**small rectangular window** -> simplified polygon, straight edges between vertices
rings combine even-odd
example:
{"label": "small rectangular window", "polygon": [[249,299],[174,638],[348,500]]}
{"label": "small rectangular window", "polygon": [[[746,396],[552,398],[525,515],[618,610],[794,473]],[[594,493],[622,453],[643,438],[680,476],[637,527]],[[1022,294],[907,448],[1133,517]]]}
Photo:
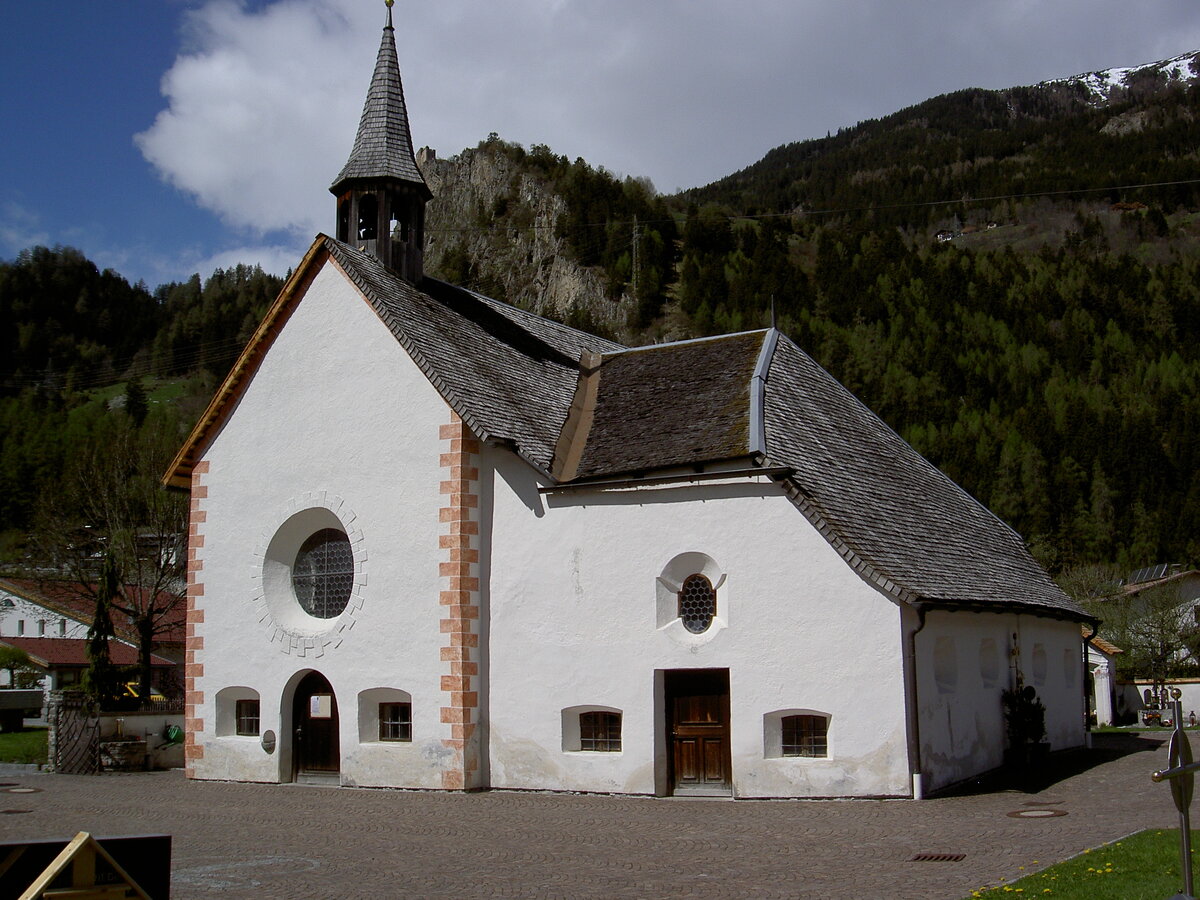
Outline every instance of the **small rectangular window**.
{"label": "small rectangular window", "polygon": [[580,713],[580,751],[621,752],[621,713],[593,711]]}
{"label": "small rectangular window", "polygon": [[404,702],[379,703],[379,741],[386,741],[407,742],[411,741],[411,703]]}
{"label": "small rectangular window", "polygon": [[786,757],[828,757],[827,733],[828,721],[824,716],[810,715],[795,715],[782,717],[782,755]]}
{"label": "small rectangular window", "polygon": [[60,619],[58,625],[58,634],[60,637],[65,636],[66,632],[66,619]]}
{"label": "small rectangular window", "polygon": [[46,625],[45,620],[38,620],[38,632],[39,636],[45,636],[45,627]]}
{"label": "small rectangular window", "polygon": [[17,632],[18,636],[23,636],[25,633],[25,620],[18,620],[17,627]]}
{"label": "small rectangular window", "polygon": [[240,735],[257,736],[260,732],[260,701],[256,699],[242,699],[236,701],[236,734]]}

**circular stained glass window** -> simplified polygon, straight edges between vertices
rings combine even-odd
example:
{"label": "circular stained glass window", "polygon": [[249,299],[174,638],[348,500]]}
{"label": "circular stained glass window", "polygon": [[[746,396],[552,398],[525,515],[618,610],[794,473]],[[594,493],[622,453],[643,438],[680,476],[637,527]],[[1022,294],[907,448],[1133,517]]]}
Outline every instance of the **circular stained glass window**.
{"label": "circular stained glass window", "polygon": [[327,528],[314,533],[305,541],[297,555],[292,571],[292,581],[297,601],[306,612],[314,617],[326,619],[338,616],[345,610],[352,591],[354,579],[354,564],[352,548],[347,535],[339,529]]}
{"label": "circular stained glass window", "polygon": [[714,588],[708,578],[700,574],[692,574],[685,580],[679,594],[679,615],[686,629],[690,632],[698,634],[707,631],[716,613],[716,597]]}

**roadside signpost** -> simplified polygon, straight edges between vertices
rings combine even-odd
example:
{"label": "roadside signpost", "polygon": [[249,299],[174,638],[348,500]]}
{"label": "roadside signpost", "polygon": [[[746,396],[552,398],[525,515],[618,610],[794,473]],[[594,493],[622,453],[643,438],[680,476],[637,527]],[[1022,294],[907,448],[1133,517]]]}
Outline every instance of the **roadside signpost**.
{"label": "roadside signpost", "polygon": [[1194,786],[1194,772],[1200,768],[1200,764],[1194,763],[1188,739],[1184,730],[1181,697],[1181,692],[1177,687],[1171,690],[1174,728],[1169,746],[1169,765],[1167,769],[1155,771],[1150,777],[1156,784],[1168,779],[1174,802],[1180,816],[1181,869],[1184,880],[1184,892],[1174,896],[1169,900],[1195,900],[1193,893],[1193,874],[1191,854],[1190,819],[1190,807]]}

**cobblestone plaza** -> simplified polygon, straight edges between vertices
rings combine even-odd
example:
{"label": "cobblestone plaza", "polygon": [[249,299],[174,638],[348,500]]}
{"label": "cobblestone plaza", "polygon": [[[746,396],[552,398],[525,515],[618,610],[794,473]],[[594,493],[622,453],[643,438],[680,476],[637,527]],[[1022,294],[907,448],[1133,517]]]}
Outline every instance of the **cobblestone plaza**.
{"label": "cobblestone plaza", "polygon": [[[1057,761],[1060,771],[1041,790],[1026,792],[980,786],[971,792],[929,800],[765,801],[691,800],[513,792],[415,792],[187,781],[179,771],[95,776],[5,774],[0,804],[0,840],[71,836],[81,830],[103,835],[166,833],[173,836],[173,898],[340,898],[615,897],[962,898],[978,886],[1016,877],[1147,827],[1177,827],[1168,786],[1152,784],[1149,773],[1166,765],[1165,739],[1098,734],[1094,750]],[[913,861],[920,854],[965,854],[960,861]]]}

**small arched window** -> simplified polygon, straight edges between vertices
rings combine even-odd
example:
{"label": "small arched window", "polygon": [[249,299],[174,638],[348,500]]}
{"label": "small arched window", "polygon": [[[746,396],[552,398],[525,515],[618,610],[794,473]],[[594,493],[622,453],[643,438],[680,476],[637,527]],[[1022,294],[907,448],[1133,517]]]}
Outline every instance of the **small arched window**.
{"label": "small arched window", "polygon": [[607,752],[621,752],[621,712],[590,711],[581,713],[579,717],[580,751]]}
{"label": "small arched window", "polygon": [[703,633],[709,628],[716,613],[716,597],[715,590],[707,577],[701,574],[692,574],[686,578],[678,594],[678,604],[679,616],[688,632],[698,634]]}
{"label": "small arched window", "polygon": [[828,718],[818,715],[792,715],[781,718],[781,754],[786,757],[828,757]]}

